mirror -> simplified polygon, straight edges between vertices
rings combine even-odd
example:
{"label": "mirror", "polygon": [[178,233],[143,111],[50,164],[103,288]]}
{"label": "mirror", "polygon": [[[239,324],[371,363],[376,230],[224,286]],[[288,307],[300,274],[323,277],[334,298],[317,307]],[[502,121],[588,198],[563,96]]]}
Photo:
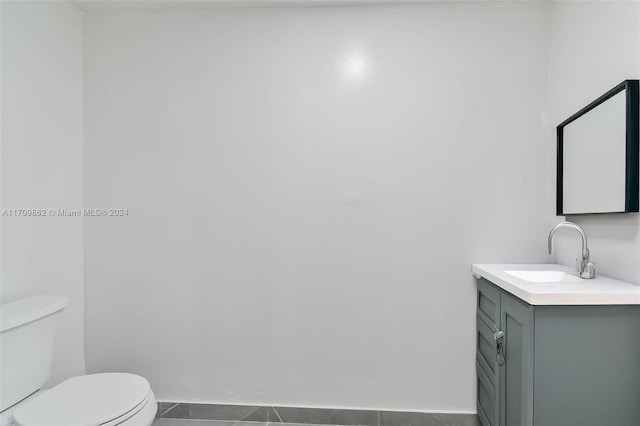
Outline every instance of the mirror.
{"label": "mirror", "polygon": [[626,80],[576,113],[557,127],[557,215],[638,212],[639,204],[639,137],[638,80]]}

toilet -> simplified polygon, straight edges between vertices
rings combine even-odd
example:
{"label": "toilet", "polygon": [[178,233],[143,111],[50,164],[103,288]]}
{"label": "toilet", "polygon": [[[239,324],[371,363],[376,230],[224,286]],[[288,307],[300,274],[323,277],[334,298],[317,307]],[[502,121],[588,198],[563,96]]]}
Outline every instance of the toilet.
{"label": "toilet", "polygon": [[49,389],[42,388],[49,381],[56,324],[57,320],[68,303],[68,299],[58,296],[38,295],[0,305],[0,426],[150,426],[154,419],[157,409],[157,402],[147,380],[140,376],[128,373],[104,373],[73,377]]}

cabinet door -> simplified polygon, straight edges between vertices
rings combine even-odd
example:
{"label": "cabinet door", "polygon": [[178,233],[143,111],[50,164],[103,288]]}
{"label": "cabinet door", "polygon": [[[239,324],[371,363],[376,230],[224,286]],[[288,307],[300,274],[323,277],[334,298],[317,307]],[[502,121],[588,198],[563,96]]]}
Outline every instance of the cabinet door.
{"label": "cabinet door", "polygon": [[500,319],[500,293],[497,288],[484,279],[477,280],[478,287],[477,300],[476,366],[477,382],[477,406],[478,416],[483,426],[499,426],[499,387],[500,367],[497,362],[497,351],[494,333],[498,331],[498,326]]}
{"label": "cabinet door", "polygon": [[533,307],[506,293],[501,293],[500,307],[501,313],[500,327],[504,334],[504,364],[501,369],[499,391],[500,426],[533,426],[533,356],[534,320]]}

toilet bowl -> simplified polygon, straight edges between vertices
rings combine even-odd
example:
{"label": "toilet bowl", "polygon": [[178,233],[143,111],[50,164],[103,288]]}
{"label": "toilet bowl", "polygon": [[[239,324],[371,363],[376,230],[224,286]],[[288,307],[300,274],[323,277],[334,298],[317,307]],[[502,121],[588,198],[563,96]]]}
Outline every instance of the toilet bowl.
{"label": "toilet bowl", "polygon": [[147,380],[137,375],[125,373],[103,373],[70,378],[51,389],[28,398],[11,413],[12,426],[91,426],[97,425],[106,426],[148,426],[152,424],[157,408],[157,402]]}
{"label": "toilet bowl", "polygon": [[157,402],[148,381],[140,376],[128,373],[103,373],[72,377],[49,389],[43,389],[49,378],[56,320],[68,302],[66,298],[55,296],[34,296],[2,305],[0,311],[0,348],[2,361],[0,365],[0,425],[28,426],[151,426],[157,410]]}

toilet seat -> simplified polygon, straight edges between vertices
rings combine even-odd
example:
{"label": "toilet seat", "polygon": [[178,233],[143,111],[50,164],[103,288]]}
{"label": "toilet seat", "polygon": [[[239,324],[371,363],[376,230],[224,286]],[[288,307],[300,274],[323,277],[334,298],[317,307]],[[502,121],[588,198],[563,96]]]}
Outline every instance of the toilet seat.
{"label": "toilet seat", "polygon": [[16,410],[13,414],[14,425],[23,426],[111,426],[123,423],[142,410],[154,398],[147,380],[137,375],[125,373],[103,373],[70,378],[46,392],[34,400]]}

